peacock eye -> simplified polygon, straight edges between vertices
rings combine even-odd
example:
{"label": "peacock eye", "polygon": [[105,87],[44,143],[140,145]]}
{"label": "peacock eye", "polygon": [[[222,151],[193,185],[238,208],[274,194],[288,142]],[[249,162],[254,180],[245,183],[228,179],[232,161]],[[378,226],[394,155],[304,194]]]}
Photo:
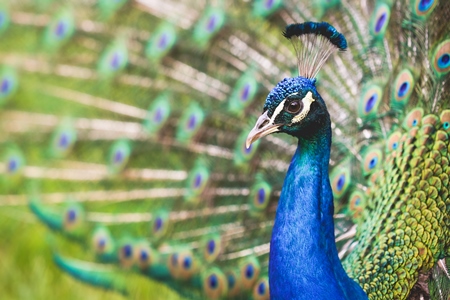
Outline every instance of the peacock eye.
{"label": "peacock eye", "polygon": [[299,112],[303,107],[303,104],[300,100],[296,100],[289,103],[286,108],[287,112],[295,114]]}

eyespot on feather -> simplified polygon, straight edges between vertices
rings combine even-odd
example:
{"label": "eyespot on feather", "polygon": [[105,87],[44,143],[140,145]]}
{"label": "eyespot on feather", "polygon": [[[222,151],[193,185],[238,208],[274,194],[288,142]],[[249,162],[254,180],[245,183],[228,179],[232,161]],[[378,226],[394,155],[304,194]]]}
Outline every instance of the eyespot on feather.
{"label": "eyespot on feather", "polygon": [[145,271],[152,265],[154,261],[157,261],[156,257],[157,255],[155,251],[150,247],[149,243],[145,241],[143,241],[135,243],[134,259],[137,265],[141,271]]}
{"label": "eyespot on feather", "polygon": [[98,227],[94,230],[92,238],[92,245],[95,253],[100,256],[105,255],[109,255],[113,253],[114,251],[115,245],[111,235],[109,231],[106,227]]}
{"label": "eyespot on feather", "polygon": [[162,237],[167,233],[170,222],[169,216],[169,212],[165,210],[160,210],[153,213],[153,217],[151,222],[150,222],[152,238],[153,236],[155,239],[159,239]]}
{"label": "eyespot on feather", "polygon": [[414,88],[415,82],[413,75],[409,69],[402,69],[398,74],[393,84],[392,89],[392,104],[401,108],[408,103],[410,97]]}
{"label": "eyespot on feather", "polygon": [[242,282],[240,272],[238,269],[230,269],[225,272],[226,280],[227,280],[228,294],[230,296],[236,296],[240,294],[241,294]]}
{"label": "eyespot on feather", "polygon": [[370,23],[370,32],[375,39],[380,40],[383,38],[390,20],[391,8],[385,3],[379,3],[376,7],[372,16]]}
{"label": "eyespot on feather", "polygon": [[205,189],[209,181],[210,174],[209,170],[204,162],[198,161],[190,172],[186,181],[187,189],[184,195],[185,202],[195,203],[199,203],[201,195]]}
{"label": "eyespot on feather", "polygon": [[400,144],[400,140],[402,135],[401,132],[397,131],[391,133],[387,140],[387,148],[388,152],[394,151],[398,149]]}
{"label": "eyespot on feather", "polygon": [[75,129],[71,120],[66,119],[57,127],[52,135],[49,151],[52,157],[60,158],[65,157],[69,153],[76,142],[77,138],[77,133]]}
{"label": "eyespot on feather", "polygon": [[222,240],[220,235],[219,234],[215,234],[208,237],[202,241],[203,254],[203,258],[204,258],[206,262],[210,263],[216,260],[217,258],[220,254],[223,247],[222,246]]}
{"label": "eyespot on feather", "polygon": [[339,200],[346,192],[351,183],[351,174],[350,167],[348,163],[343,163],[339,165],[334,167],[331,173],[330,178],[331,185],[333,193],[335,200]]}
{"label": "eyespot on feather", "polygon": [[258,213],[265,211],[269,203],[272,190],[272,188],[267,182],[263,181],[257,181],[253,186],[250,193],[251,207],[251,212]]}
{"label": "eyespot on feather", "polygon": [[198,48],[202,48],[208,45],[208,42],[222,29],[226,22],[226,16],[225,11],[220,5],[216,7],[212,7],[207,8],[202,16],[196,24],[193,30],[193,39],[195,44]]}
{"label": "eyespot on feather", "polygon": [[246,258],[244,262],[242,264],[241,262],[240,272],[240,276],[242,283],[242,285],[245,289],[250,290],[253,286],[259,276],[260,272],[260,265],[258,260],[253,256],[249,256],[251,257]]}
{"label": "eyespot on feather", "polygon": [[143,123],[143,127],[148,134],[153,135],[157,133],[164,125],[168,119],[170,115],[171,111],[170,102],[170,98],[169,94],[165,93],[159,95],[151,105],[149,106],[146,117]]}
{"label": "eyespot on feather", "polygon": [[413,14],[417,17],[424,19],[428,18],[436,6],[438,1],[434,0],[415,0],[411,2]]}
{"label": "eyespot on feather", "polygon": [[233,113],[237,115],[242,115],[247,107],[253,102],[257,93],[258,88],[257,74],[254,67],[250,67],[237,81],[232,92],[228,101],[228,110]]}
{"label": "eyespot on feather", "polygon": [[128,50],[125,41],[121,39],[118,39],[108,46],[102,54],[99,59],[97,69],[100,77],[105,79],[110,78],[119,73],[123,69],[127,66],[128,62]]}
{"label": "eyespot on feather", "polygon": [[280,8],[283,2],[282,0],[257,0],[253,1],[253,8],[252,13],[254,16],[263,17],[263,18],[267,17],[271,15]]}
{"label": "eyespot on feather", "polygon": [[166,263],[168,267],[170,273],[173,279],[178,279],[179,275],[178,273],[179,271],[180,266],[178,265],[180,264],[179,257],[179,252],[177,251],[172,253],[167,257],[167,261]]}
{"label": "eyespot on feather", "polygon": [[434,53],[431,60],[431,64],[434,71],[436,75],[440,78],[447,74],[450,70],[450,39],[447,39],[440,43],[435,49],[433,53]]}
{"label": "eyespot on feather", "polygon": [[189,143],[200,128],[205,118],[205,114],[201,107],[196,103],[191,103],[188,108],[185,109],[179,121],[176,134],[176,138],[179,142],[184,143]]}
{"label": "eyespot on feather", "polygon": [[5,151],[2,155],[2,159],[3,163],[5,166],[5,175],[9,177],[18,177],[22,174],[24,166],[25,166],[25,159],[21,150],[15,145],[9,145],[11,146],[7,146]]}
{"label": "eyespot on feather", "polygon": [[403,123],[403,127],[406,129],[411,129],[411,128],[419,126],[421,123],[423,115],[423,109],[421,108],[416,108],[409,112],[407,116],[405,118]]}
{"label": "eyespot on feather", "polygon": [[221,299],[227,295],[228,291],[228,285],[226,277],[222,271],[218,267],[214,267],[205,271],[202,275],[202,281],[203,291],[206,296],[210,299]]}
{"label": "eyespot on feather", "polygon": [[363,174],[366,175],[373,173],[381,164],[383,157],[382,151],[377,147],[371,147],[371,148],[364,151],[363,158]]}
{"label": "eyespot on feather", "polygon": [[64,230],[68,232],[72,232],[78,229],[83,225],[85,216],[83,208],[77,203],[69,203],[65,208],[63,214],[64,215],[63,222]]}
{"label": "eyespot on feather", "polygon": [[129,238],[122,238],[118,243],[118,251],[117,251],[119,262],[121,267],[126,269],[131,268],[135,262],[135,252],[133,240]]}
{"label": "eyespot on feather", "polygon": [[157,27],[148,41],[145,50],[145,54],[150,62],[155,63],[159,61],[163,57],[172,49],[175,44],[177,40],[177,36],[176,27],[169,23],[162,23]]}
{"label": "eyespot on feather", "polygon": [[181,251],[178,256],[178,278],[183,280],[187,280],[191,278],[194,274],[198,273],[199,268],[199,264],[198,259],[194,256],[192,251],[188,250],[184,250],[186,251]]}
{"label": "eyespot on feather", "polygon": [[444,110],[440,115],[440,117],[441,129],[447,132],[449,132],[450,130],[450,110]]}
{"label": "eyespot on feather", "polygon": [[264,276],[258,280],[254,286],[253,291],[253,299],[256,300],[270,300],[270,295],[269,282],[267,277],[265,276]]}
{"label": "eyespot on feather", "polygon": [[129,159],[131,152],[131,146],[129,141],[124,139],[120,139],[115,141],[111,146],[109,153],[108,162],[108,169],[110,173],[114,175],[122,171],[125,167]]}
{"label": "eyespot on feather", "polygon": [[248,149],[246,146],[246,141],[249,130],[245,129],[241,132],[241,133],[236,141],[234,152],[233,160],[236,166],[245,166],[254,156],[257,151],[260,141],[259,139],[252,143]]}
{"label": "eyespot on feather", "polygon": [[48,50],[53,48],[58,48],[66,41],[71,38],[71,37],[75,31],[75,19],[72,11],[68,9],[58,13],[48,24],[45,31],[43,41],[45,46]]}
{"label": "eyespot on feather", "polygon": [[0,68],[0,106],[2,105],[15,94],[16,89],[17,91],[18,83],[18,77],[17,73],[14,68],[8,67],[4,67]]}
{"label": "eyespot on feather", "polygon": [[350,195],[348,203],[349,212],[353,215],[351,216],[356,219],[359,218],[364,210],[366,202],[366,197],[362,191],[356,190]]}
{"label": "eyespot on feather", "polygon": [[358,115],[363,119],[368,119],[377,115],[378,113],[378,108],[381,102],[383,97],[383,93],[381,87],[375,84],[369,84],[363,88],[362,96],[359,101],[358,110]]}

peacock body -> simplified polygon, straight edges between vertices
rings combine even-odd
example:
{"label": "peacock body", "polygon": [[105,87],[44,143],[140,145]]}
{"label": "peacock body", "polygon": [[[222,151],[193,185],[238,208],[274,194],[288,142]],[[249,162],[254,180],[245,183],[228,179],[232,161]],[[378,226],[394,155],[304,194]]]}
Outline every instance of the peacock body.
{"label": "peacock body", "polygon": [[[135,298],[252,299],[330,299],[393,299],[446,298],[449,284],[444,263],[450,244],[448,212],[450,105],[449,101],[450,39],[449,7],[446,1],[321,1],[313,3],[302,1],[203,2],[193,1],[28,1],[0,2],[0,125],[2,244],[6,259],[17,262],[25,256],[18,250],[37,243],[61,270],[84,282]],[[326,20],[347,38],[347,51],[331,56],[326,65],[308,41],[304,52],[296,25],[287,28],[285,34],[294,41],[295,54],[281,32],[289,23]],[[283,135],[270,135],[246,147],[247,136],[261,111],[261,98],[267,98],[262,115],[284,122]],[[52,230],[22,241],[17,235],[39,229],[34,224],[39,220]],[[4,279],[9,298],[36,298],[11,289],[13,279]],[[68,279],[73,291],[96,294]],[[61,293],[53,288],[39,296],[48,299]],[[55,286],[63,282],[61,271],[53,270]],[[163,284],[178,294],[159,292]],[[336,49],[319,47],[327,56]],[[49,281],[38,274],[33,281]],[[307,34],[318,35],[314,25]],[[40,267],[53,268],[48,262]],[[34,257],[29,246],[27,256]],[[298,107],[283,106],[294,102]]]}

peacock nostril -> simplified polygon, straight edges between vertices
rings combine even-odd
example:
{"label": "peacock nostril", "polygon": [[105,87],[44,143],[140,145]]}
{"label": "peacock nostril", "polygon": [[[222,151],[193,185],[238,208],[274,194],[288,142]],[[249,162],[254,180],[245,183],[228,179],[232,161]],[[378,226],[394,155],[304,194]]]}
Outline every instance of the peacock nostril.
{"label": "peacock nostril", "polygon": [[258,129],[261,129],[266,126],[269,122],[269,120],[263,120],[265,121],[261,123],[258,127]]}

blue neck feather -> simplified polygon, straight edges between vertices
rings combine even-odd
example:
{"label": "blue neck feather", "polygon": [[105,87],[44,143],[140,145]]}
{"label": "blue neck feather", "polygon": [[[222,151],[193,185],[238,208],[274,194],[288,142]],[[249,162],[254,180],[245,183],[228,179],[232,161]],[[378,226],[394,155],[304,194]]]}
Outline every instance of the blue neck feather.
{"label": "blue neck feather", "polygon": [[331,129],[328,124],[321,132],[307,139],[299,138],[298,147],[291,162],[284,184],[277,210],[275,222],[272,234],[269,265],[269,275],[271,299],[367,299],[366,295],[359,285],[347,276],[338,257],[335,244],[333,214],[334,210],[332,193],[328,175],[328,170],[331,142]]}

